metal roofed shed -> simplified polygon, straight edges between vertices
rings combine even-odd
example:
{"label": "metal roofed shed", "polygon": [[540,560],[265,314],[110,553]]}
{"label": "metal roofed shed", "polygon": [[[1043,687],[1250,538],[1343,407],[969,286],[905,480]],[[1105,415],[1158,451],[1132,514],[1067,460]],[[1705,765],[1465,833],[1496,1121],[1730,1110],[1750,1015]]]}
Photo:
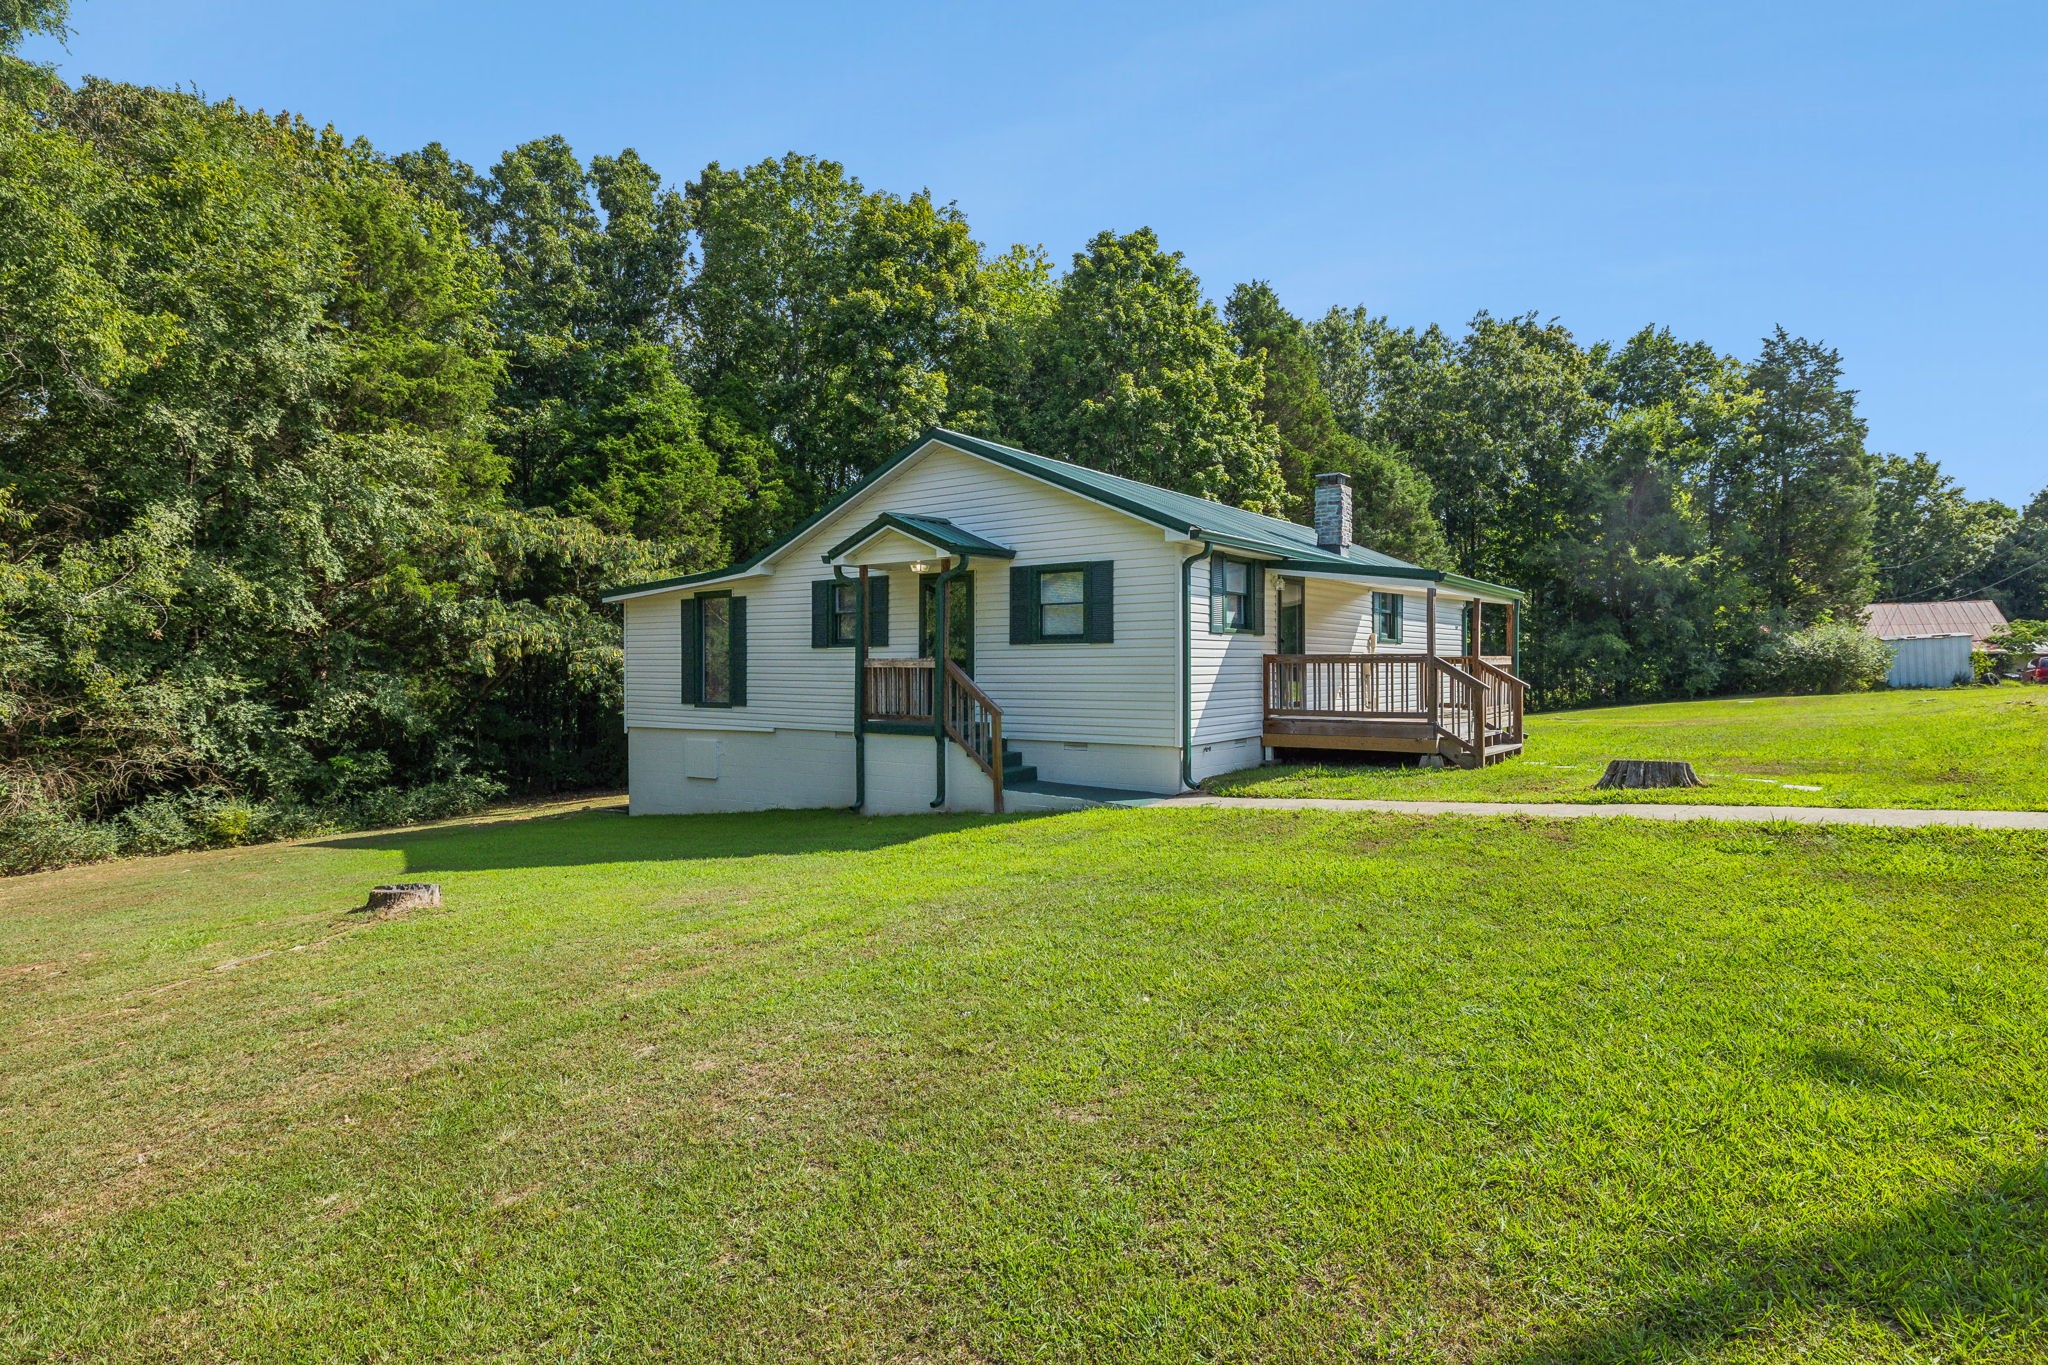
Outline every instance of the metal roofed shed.
{"label": "metal roofed shed", "polygon": [[1889,641],[1917,637],[1939,636],[1960,633],[1970,635],[1974,648],[1983,648],[1988,637],[2009,623],[1996,604],[1988,599],[1943,602],[1900,602],[1874,603],[1864,609],[1864,631],[1876,638]]}

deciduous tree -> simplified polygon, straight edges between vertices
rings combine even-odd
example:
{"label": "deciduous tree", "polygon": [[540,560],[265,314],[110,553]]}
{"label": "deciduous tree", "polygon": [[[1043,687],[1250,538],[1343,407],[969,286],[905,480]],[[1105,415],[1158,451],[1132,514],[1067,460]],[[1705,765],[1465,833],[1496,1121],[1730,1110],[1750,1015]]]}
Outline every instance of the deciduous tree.
{"label": "deciduous tree", "polygon": [[1112,473],[1263,511],[1279,511],[1288,501],[1276,433],[1257,411],[1263,388],[1257,361],[1238,355],[1229,332],[1178,253],[1165,252],[1151,228],[1126,234],[1099,232],[1062,280],[1030,369],[1019,444]]}

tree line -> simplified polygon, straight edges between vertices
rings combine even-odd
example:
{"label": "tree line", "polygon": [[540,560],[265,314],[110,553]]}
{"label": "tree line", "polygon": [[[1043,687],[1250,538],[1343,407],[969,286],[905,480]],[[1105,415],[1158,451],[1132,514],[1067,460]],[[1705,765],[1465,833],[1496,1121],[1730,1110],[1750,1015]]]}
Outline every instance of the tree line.
{"label": "tree line", "polygon": [[13,55],[25,34],[63,30],[62,0],[0,0],[0,842],[10,866],[435,815],[491,796],[617,783],[622,773],[619,621],[595,599],[604,585],[716,566],[762,548],[934,422],[1245,507],[1305,520],[1315,473],[1352,473],[1360,539],[1391,554],[1527,588],[1526,667],[1541,705],[1691,696],[1750,684],[1773,638],[1887,597],[1996,596],[2012,615],[2048,615],[2048,492],[2022,511],[1967,497],[1930,457],[1872,453],[1834,350],[1778,329],[1745,361],[1650,326],[1624,342],[1582,344],[1556,320],[1481,314],[1459,331],[1400,327],[1359,307],[1303,319],[1255,280],[1214,306],[1187,265],[1149,230],[1098,233],[1060,269],[1041,248],[988,249],[953,203],[870,188],[832,161],[795,154],[672,183],[630,150],[584,159],[556,136],[521,144],[479,170],[435,145],[393,156],[297,117],[95,79],[71,87]]}

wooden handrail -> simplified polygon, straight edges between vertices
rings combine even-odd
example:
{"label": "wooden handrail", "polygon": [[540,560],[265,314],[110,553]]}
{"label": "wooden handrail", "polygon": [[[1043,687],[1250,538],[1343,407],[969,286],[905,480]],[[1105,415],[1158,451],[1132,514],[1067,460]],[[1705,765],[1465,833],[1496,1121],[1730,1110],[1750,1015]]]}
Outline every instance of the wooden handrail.
{"label": "wooden handrail", "polygon": [[1437,727],[1472,752],[1483,754],[1487,729],[1486,718],[1487,686],[1451,659],[1438,656],[1429,658],[1434,680],[1433,695],[1439,698]]}
{"label": "wooden handrail", "polygon": [[1492,710],[1495,723],[1511,743],[1522,743],[1527,681],[1482,656],[1474,656],[1464,660],[1472,674],[1487,684],[1492,695]]}
{"label": "wooden handrail", "polygon": [[945,731],[976,763],[992,781],[994,811],[1001,814],[1004,808],[1002,710],[955,661],[948,659],[945,664],[945,701],[942,712]]}

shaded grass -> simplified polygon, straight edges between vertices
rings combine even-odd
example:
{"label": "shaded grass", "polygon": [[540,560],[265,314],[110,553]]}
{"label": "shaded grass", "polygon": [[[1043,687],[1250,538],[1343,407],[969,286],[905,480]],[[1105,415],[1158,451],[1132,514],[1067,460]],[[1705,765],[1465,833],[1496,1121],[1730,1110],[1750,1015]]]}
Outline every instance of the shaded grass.
{"label": "shaded grass", "polygon": [[[1226,795],[1451,800],[1611,802],[2048,810],[2048,687],[2008,687],[1866,693],[1840,696],[1744,698],[1592,709],[1529,716],[1524,755],[1480,770],[1354,765],[1278,765],[1225,775],[1203,785]],[[1599,792],[1592,789],[1608,762],[1619,757],[1689,760],[1708,784],[1705,788],[1647,792]]]}
{"label": "shaded grass", "polygon": [[[1450,822],[1177,809],[1008,820],[797,815],[632,819],[598,811],[70,870],[0,884],[0,1156],[0,1354],[105,1359],[1253,1360],[2036,1359],[2048,1348],[2048,1039],[2040,835],[1516,820]],[[443,882],[444,909],[363,925],[340,913],[370,883],[404,874]]]}

